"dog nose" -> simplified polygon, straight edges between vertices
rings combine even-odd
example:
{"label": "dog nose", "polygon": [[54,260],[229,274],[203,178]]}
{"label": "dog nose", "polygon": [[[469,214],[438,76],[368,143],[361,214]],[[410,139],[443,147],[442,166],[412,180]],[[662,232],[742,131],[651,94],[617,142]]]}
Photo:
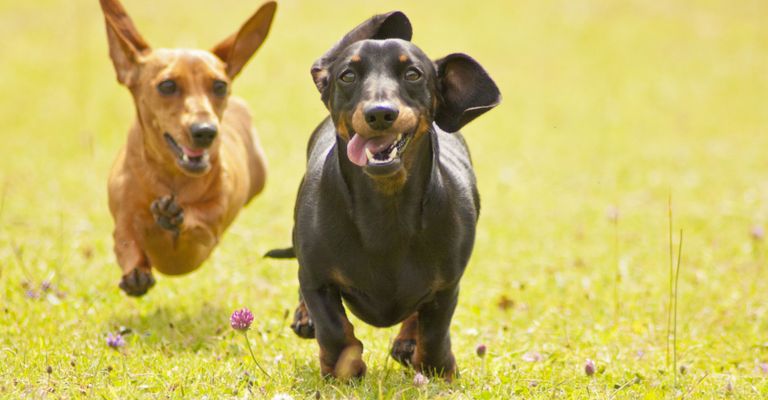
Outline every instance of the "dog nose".
{"label": "dog nose", "polygon": [[397,118],[399,111],[394,105],[387,103],[378,103],[367,107],[364,111],[364,116],[367,123],[372,129],[379,130],[383,130],[391,127],[394,122]]}
{"label": "dog nose", "polygon": [[194,123],[189,128],[192,139],[195,145],[199,147],[207,147],[211,145],[217,134],[217,126],[212,123]]}

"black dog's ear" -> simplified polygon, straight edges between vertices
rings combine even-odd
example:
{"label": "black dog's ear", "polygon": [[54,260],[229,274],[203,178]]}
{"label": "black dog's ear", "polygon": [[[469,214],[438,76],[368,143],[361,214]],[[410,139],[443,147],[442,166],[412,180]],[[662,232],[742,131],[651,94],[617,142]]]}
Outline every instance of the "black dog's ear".
{"label": "black dog's ear", "polygon": [[380,40],[394,38],[410,41],[412,36],[412,27],[409,20],[405,14],[399,11],[394,11],[389,13],[376,15],[365,21],[353,29],[348,33],[328,51],[313,64],[311,71],[312,77],[318,89],[323,95],[325,103],[325,90],[328,86],[328,68],[335,60],[342,51],[354,43],[363,40],[369,39]]}
{"label": "black dog's ear", "polygon": [[480,64],[466,54],[454,53],[436,61],[438,84],[440,95],[440,99],[436,110],[435,121],[440,128],[447,132],[455,132],[471,121],[499,104],[501,100],[501,95],[497,86]]}

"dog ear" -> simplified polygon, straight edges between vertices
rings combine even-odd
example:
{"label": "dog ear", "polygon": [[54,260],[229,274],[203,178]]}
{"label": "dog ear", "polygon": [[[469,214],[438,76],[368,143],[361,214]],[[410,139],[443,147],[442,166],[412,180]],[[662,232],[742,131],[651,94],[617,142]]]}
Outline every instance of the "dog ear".
{"label": "dog ear", "polygon": [[120,83],[124,85],[129,86],[133,83],[133,79],[137,66],[140,62],[141,56],[146,54],[150,49],[149,45],[138,32],[131,19],[127,14],[125,10],[118,0],[100,0],[101,7],[105,17],[106,27],[110,56],[112,60],[117,74],[117,78]]}
{"label": "dog ear", "polygon": [[242,69],[255,52],[260,48],[267,36],[276,10],[277,4],[273,1],[269,1],[262,5],[247,22],[245,22],[238,32],[231,35],[214,47],[211,52],[226,63],[226,72],[230,79],[234,78]]}
{"label": "dog ear", "polygon": [[440,128],[447,132],[455,132],[471,121],[499,104],[501,100],[501,95],[497,86],[480,64],[466,54],[454,53],[436,61],[438,84],[440,96],[435,116],[435,121]]}
{"label": "dog ear", "polygon": [[323,94],[324,102],[326,101],[327,94],[325,93],[328,86],[328,69],[342,51],[354,43],[360,41],[368,39],[380,40],[394,38],[410,41],[412,36],[412,27],[409,20],[405,14],[399,11],[394,11],[389,13],[376,15],[365,21],[353,29],[313,64],[311,71],[312,78],[319,91]]}

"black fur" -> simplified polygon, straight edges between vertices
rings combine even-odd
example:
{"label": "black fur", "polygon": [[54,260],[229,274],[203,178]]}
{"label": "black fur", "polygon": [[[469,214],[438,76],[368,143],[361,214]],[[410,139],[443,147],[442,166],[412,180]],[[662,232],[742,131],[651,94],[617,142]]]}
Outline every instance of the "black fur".
{"label": "black fur", "polygon": [[[415,350],[419,360],[406,360],[419,369],[450,374],[455,370],[448,331],[458,296],[460,280],[472,252],[480,203],[469,152],[459,130],[462,126],[499,103],[500,94],[494,82],[477,62],[464,54],[453,54],[434,62],[410,42],[411,25],[403,13],[395,12],[374,17],[355,28],[313,65],[312,76],[330,113],[312,134],[308,150],[307,170],[300,187],[296,204],[293,243],[298,260],[301,295],[309,311],[323,355],[322,362],[332,366],[351,342],[344,329],[346,319],[341,302],[361,320],[378,327],[393,326],[418,311],[419,338],[415,341],[425,348]],[[354,165],[347,156],[347,138],[336,129],[341,124],[346,125],[349,138],[358,133],[352,131],[350,117],[360,102],[388,101],[413,109],[426,122],[424,131],[415,133],[403,156],[404,183],[386,191],[380,188],[393,183],[371,172],[371,168]],[[403,74],[406,68],[415,68],[423,74],[418,81],[405,81]],[[342,82],[338,75],[352,69],[357,79],[352,83]],[[289,255],[288,250],[267,255]],[[354,56],[361,58],[356,63],[348,61]]]}

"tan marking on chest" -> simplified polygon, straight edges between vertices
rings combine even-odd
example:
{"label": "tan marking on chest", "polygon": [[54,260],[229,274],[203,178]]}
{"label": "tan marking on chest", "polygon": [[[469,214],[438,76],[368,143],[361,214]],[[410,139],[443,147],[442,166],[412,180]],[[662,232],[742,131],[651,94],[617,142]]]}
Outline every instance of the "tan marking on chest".
{"label": "tan marking on chest", "polygon": [[341,272],[338,268],[334,268],[331,272],[331,280],[339,286],[346,287],[351,287],[352,283],[350,279]]}

